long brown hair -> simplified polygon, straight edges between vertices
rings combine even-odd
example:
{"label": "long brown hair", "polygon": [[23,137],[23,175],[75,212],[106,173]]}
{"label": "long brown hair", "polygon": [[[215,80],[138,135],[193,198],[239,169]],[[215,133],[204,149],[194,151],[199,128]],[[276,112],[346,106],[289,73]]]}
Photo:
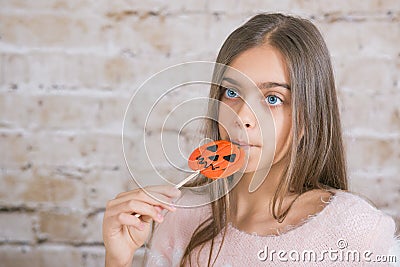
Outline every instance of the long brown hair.
{"label": "long brown hair", "polygon": [[[317,28],[308,20],[280,14],[260,14],[253,17],[240,27],[231,33],[224,43],[215,62],[228,65],[241,53],[251,48],[267,44],[277,49],[285,59],[289,73],[292,101],[292,121],[293,140],[291,147],[289,164],[278,186],[273,199],[272,213],[277,222],[283,222],[290,208],[283,210],[282,205],[284,197],[289,191],[299,195],[313,189],[338,189],[347,190],[347,176],[341,129],[335,85],[329,52],[323,39]],[[212,216],[205,220],[195,231],[185,250],[180,266],[192,263],[191,257],[195,248],[200,248],[197,258],[198,266],[200,252],[207,242],[211,242],[209,254],[208,266],[214,265],[223,244],[229,218],[229,193],[225,196],[211,203]],[[218,122],[209,119],[206,126],[206,137],[216,140],[220,138],[218,130]],[[221,91],[218,83],[211,85],[210,98],[219,100],[221,96]],[[211,101],[209,107],[209,117],[215,118],[218,111],[217,101]],[[214,238],[222,232],[222,239],[217,254],[213,256]],[[213,82],[220,80],[221,70],[214,70]]]}

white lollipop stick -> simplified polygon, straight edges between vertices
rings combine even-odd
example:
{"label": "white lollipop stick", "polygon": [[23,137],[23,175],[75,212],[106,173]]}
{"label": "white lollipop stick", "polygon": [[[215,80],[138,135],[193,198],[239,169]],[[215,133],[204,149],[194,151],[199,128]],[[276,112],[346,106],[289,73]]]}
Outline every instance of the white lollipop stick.
{"label": "white lollipop stick", "polygon": [[[197,176],[200,172],[200,170],[198,170],[186,178],[176,185],[175,184],[175,188],[179,188],[178,189],[188,182],[190,180]],[[135,217],[139,218],[142,215],[140,214],[135,214]]]}
{"label": "white lollipop stick", "polygon": [[200,172],[200,170],[198,170],[186,178],[176,185],[175,186],[176,188],[180,188],[181,187],[185,184],[190,180],[197,176]]}

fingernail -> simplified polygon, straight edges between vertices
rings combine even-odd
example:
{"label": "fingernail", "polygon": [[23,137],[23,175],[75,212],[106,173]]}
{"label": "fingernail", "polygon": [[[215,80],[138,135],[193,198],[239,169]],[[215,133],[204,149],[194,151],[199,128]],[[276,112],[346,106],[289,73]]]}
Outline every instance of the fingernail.
{"label": "fingernail", "polygon": [[157,216],[160,221],[164,220],[163,219],[163,215],[160,213],[158,213]]}

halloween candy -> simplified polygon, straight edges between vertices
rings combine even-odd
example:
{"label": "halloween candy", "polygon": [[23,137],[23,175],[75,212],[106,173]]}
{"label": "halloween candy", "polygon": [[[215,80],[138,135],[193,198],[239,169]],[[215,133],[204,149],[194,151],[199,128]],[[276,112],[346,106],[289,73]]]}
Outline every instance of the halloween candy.
{"label": "halloween candy", "polygon": [[190,156],[188,162],[189,167],[193,170],[198,171],[205,176],[209,178],[214,179],[223,178],[231,175],[239,170],[242,166],[244,162],[245,154],[244,150],[238,145],[232,143],[226,140],[220,140],[207,143],[194,150]]}
{"label": "halloween candy", "polygon": [[[195,171],[195,172],[183,180],[174,187],[179,188],[195,177],[200,173],[209,178],[212,179],[224,178],[231,175],[239,170],[244,165],[245,154],[244,150],[238,145],[225,140],[220,140],[207,143],[199,147],[192,152],[188,160],[188,164],[191,169]],[[139,218],[142,215],[136,214],[134,215]]]}

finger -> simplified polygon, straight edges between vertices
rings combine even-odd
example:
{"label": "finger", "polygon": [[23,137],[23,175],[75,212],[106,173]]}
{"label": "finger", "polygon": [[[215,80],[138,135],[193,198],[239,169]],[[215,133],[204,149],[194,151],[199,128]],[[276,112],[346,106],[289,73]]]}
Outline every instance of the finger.
{"label": "finger", "polygon": [[177,208],[173,206],[173,203],[171,199],[163,195],[160,195],[156,193],[153,194],[153,196],[150,196],[145,193],[143,193],[143,194],[147,195],[143,197],[142,201],[148,204],[155,206],[159,206],[164,209],[170,210],[171,211],[175,211],[176,209]]}
{"label": "finger", "polygon": [[[142,214],[137,213],[135,214],[134,215],[134,216],[141,219],[142,221],[149,222],[151,221],[151,217],[144,215],[142,217]],[[159,206],[154,206],[154,207],[158,213],[163,215],[164,216],[167,214],[163,211],[167,211],[165,209]]]}
{"label": "finger", "polygon": [[132,199],[139,199],[149,204],[156,205],[160,205],[169,210],[174,210],[172,209],[174,208],[171,209],[172,201],[169,197],[158,193],[159,192],[155,192],[150,195],[146,192],[142,190],[136,190],[134,191],[127,192],[124,195],[119,197],[119,198],[108,201],[107,206],[107,208],[110,208],[124,202],[128,201]]}
{"label": "finger", "polygon": [[132,215],[125,213],[120,213],[119,215],[113,216],[109,218],[111,222],[111,226],[119,229],[120,227],[124,225],[128,226],[132,226],[141,231],[143,231],[145,228],[145,224],[139,219]]}
{"label": "finger", "polygon": [[147,208],[153,207],[158,213],[164,214],[161,212],[164,210],[172,211],[176,211],[176,207],[167,205],[151,199],[150,198],[148,202],[146,202],[141,199],[140,200],[136,199],[129,199],[126,201],[113,206],[107,206],[105,213],[105,216],[112,216],[118,213],[122,212],[131,213],[135,213],[138,218],[142,215],[146,215],[142,212],[143,207],[139,207],[142,206],[147,206]]}
{"label": "finger", "polygon": [[[148,215],[154,220],[158,222],[162,222],[163,220],[163,215],[152,205],[136,200],[130,200],[128,201],[120,204],[116,206],[111,210],[109,210],[109,212],[107,216],[112,216],[116,215],[120,213],[124,213],[131,214],[136,213],[142,215]],[[133,217],[137,217],[133,215]]]}
{"label": "finger", "polygon": [[135,189],[127,192],[123,192],[117,195],[116,199],[124,197],[132,193],[134,194],[142,190],[146,193],[151,194],[151,192],[152,192],[164,195],[170,198],[176,198],[180,196],[181,195],[181,191],[173,186],[167,185],[163,185],[159,186],[152,186],[141,188]]}
{"label": "finger", "polygon": [[[154,206],[154,207],[158,213],[160,213],[164,210],[166,210],[161,207],[159,206]],[[142,215],[137,213],[133,215],[137,217],[138,217],[138,218]]]}

